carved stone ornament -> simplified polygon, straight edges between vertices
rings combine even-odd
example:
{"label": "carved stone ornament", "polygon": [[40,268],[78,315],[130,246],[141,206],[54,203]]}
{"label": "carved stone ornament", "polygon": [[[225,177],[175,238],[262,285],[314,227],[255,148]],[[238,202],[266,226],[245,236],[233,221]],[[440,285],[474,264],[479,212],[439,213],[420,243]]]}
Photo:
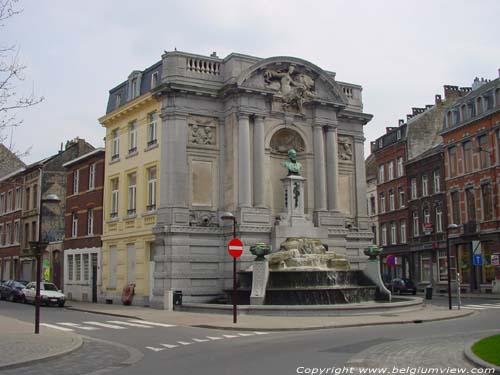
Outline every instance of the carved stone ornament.
{"label": "carved stone ornament", "polygon": [[277,70],[269,69],[264,72],[264,78],[267,88],[277,91],[278,94],[284,102],[284,109],[286,110],[290,107],[297,109],[299,113],[303,113],[303,105],[308,102],[309,102],[316,96],[314,92],[314,79],[302,72],[295,72],[295,65],[290,64],[287,69],[281,70]]}
{"label": "carved stone ornament", "polygon": [[352,161],[353,159],[352,141],[350,137],[338,137],[338,154],[339,160],[344,161]]}
{"label": "carved stone ornament", "polygon": [[275,153],[281,153],[285,154],[288,153],[288,150],[293,149],[298,152],[302,152],[305,151],[305,144],[301,136],[295,131],[291,129],[285,128],[276,132],[273,136],[270,143],[271,151]]}
{"label": "carved stone ornament", "polygon": [[189,131],[188,135],[189,137],[188,142],[192,145],[207,145],[212,146],[217,144],[216,135],[216,125],[214,119],[193,118],[189,123]]}
{"label": "carved stone ornament", "polygon": [[190,218],[189,225],[192,226],[208,227],[217,225],[217,221],[216,216],[214,213],[207,211],[198,211],[194,212],[190,212]]}

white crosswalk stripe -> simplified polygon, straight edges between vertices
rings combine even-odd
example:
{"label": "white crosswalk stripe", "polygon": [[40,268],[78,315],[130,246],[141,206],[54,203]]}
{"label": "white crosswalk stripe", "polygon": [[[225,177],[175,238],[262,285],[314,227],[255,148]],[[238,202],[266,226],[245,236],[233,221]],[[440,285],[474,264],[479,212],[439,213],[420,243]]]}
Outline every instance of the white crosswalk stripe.
{"label": "white crosswalk stripe", "polygon": [[50,324],[42,323],[40,323],[40,325],[46,327],[63,331],[71,332],[74,331],[73,329],[62,327]]}
{"label": "white crosswalk stripe", "polygon": [[107,321],[107,323],[117,324],[118,325],[123,325],[132,327],[147,328],[153,328],[153,327],[142,324],[134,323],[123,321],[117,321],[111,320],[113,321]]}
{"label": "white crosswalk stripe", "polygon": [[106,328],[115,329],[126,329],[128,328],[124,327],[116,325],[108,324],[99,322],[91,321],[85,321],[84,324],[93,325]]}
{"label": "white crosswalk stripe", "polygon": [[211,340],[205,339],[201,339],[193,338],[192,340],[199,343],[204,342],[208,342]]}
{"label": "white crosswalk stripe", "polygon": [[237,334],[243,337],[252,336],[256,335],[253,333],[239,333]]}
{"label": "white crosswalk stripe", "polygon": [[216,340],[220,340],[224,338],[220,337],[205,336],[209,339],[214,341]]}
{"label": "white crosswalk stripe", "polygon": [[159,344],[165,347],[166,348],[174,348],[178,347],[178,345],[164,344]]}
{"label": "white crosswalk stripe", "polygon": [[158,352],[166,349],[164,348],[157,348],[148,346],[145,348],[156,352]]}
{"label": "white crosswalk stripe", "polygon": [[500,309],[500,303],[490,304],[491,303],[486,303],[484,304],[471,304],[463,305],[462,308],[469,309],[477,310],[496,309]]}
{"label": "white crosswalk stripe", "polygon": [[129,320],[129,322],[142,324],[154,326],[170,328],[168,327],[175,327],[175,325],[162,323],[153,322],[140,320]]}
{"label": "white crosswalk stripe", "polygon": [[127,320],[110,320],[103,322],[96,321],[72,322],[57,322],[50,324],[42,323],[47,327],[64,331],[73,331],[77,330],[90,331],[94,331],[106,328],[118,330],[133,328],[149,328],[162,327],[166,328],[175,327],[175,325],[138,320],[139,319],[131,319]]}
{"label": "white crosswalk stripe", "polygon": [[181,345],[188,346],[186,345],[190,345],[193,343],[181,341],[176,342]]}
{"label": "white crosswalk stripe", "polygon": [[69,323],[63,322],[65,323],[57,323],[57,324],[70,327],[79,329],[89,331],[99,330],[99,328],[95,327],[82,326],[82,325],[75,323]]}

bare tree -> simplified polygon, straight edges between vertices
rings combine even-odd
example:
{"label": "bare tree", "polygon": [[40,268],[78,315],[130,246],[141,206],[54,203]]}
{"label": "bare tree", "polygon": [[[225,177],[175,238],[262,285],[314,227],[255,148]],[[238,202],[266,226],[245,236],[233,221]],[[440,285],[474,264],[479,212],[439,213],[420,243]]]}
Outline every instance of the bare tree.
{"label": "bare tree", "polygon": [[[41,102],[45,98],[36,96],[33,91],[27,95],[20,94],[15,90],[25,78],[23,73],[27,67],[19,61],[19,52],[16,45],[0,46],[0,143],[4,143],[11,151],[15,152],[12,136],[12,130],[23,123],[22,119],[18,119],[16,115],[19,110],[25,109]],[[23,11],[17,8],[18,0],[0,0],[0,28],[5,26],[4,22]]]}

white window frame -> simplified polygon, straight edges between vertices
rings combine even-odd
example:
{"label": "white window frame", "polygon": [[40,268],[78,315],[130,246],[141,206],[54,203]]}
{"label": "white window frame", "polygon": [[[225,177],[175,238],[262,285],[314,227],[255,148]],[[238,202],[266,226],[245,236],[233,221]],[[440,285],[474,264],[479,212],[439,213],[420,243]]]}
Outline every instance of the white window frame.
{"label": "white window frame", "polygon": [[403,157],[398,157],[397,160],[397,173],[398,177],[402,177],[404,174]]}
{"label": "white window frame", "polygon": [[87,235],[91,236],[94,235],[94,210],[93,208],[89,208],[87,211]]}
{"label": "white window frame", "polygon": [[411,193],[411,199],[417,199],[418,195],[417,188],[417,180],[416,178],[412,178],[410,181]]}
{"label": "white window frame", "polygon": [[148,128],[147,133],[148,131],[147,138],[147,146],[151,146],[157,143],[157,125],[156,116],[157,118],[156,112],[152,112],[148,114]]}
{"label": "white window frame", "polygon": [[419,217],[418,212],[414,211],[412,215],[413,229],[413,235],[414,237],[418,237],[419,235]]}
{"label": "white window frame", "polygon": [[383,164],[379,166],[379,183],[384,183],[385,179],[385,167]]}
{"label": "white window frame", "polygon": [[387,228],[386,224],[382,224],[381,229],[382,235],[381,233],[381,238],[382,246],[387,246]]}
{"label": "white window frame", "polygon": [[119,129],[114,129],[112,132],[112,152],[111,156],[112,160],[117,159],[119,158],[120,148],[120,144]]}
{"label": "white window frame", "polygon": [[389,192],[389,209],[390,211],[394,211],[395,209],[395,198],[394,191],[392,188]]}
{"label": "white window frame", "polygon": [[426,175],[422,175],[422,195],[423,197],[428,196],[428,176]]}
{"label": "white window frame", "polygon": [[400,208],[404,208],[405,206],[405,192],[403,187],[398,187],[398,196],[399,206]]}
{"label": "white window frame", "polygon": [[134,119],[129,125],[129,154],[137,151],[137,123]]}
{"label": "white window frame", "polygon": [[68,281],[74,281],[74,255],[72,254],[68,254],[67,257],[67,265],[68,277]]}
{"label": "white window frame", "polygon": [[6,194],[5,193],[1,193],[0,196],[0,213],[4,213],[6,212],[5,208],[6,206],[6,202],[5,198]]}
{"label": "white window frame", "polygon": [[[154,211],[156,208],[156,185],[157,181],[156,176],[157,171],[156,167],[152,167],[147,169],[147,175],[148,179],[147,184],[148,184],[147,189],[147,210],[150,211]],[[150,176],[152,176],[152,171],[154,170],[155,171],[154,176],[154,178]]]}
{"label": "white window frame", "polygon": [[23,198],[22,188],[20,187],[16,187],[15,192],[15,210],[22,209],[22,196]]}
{"label": "white window frame", "polygon": [[400,241],[403,245],[404,244],[407,242],[406,235],[406,221],[402,220],[401,222],[400,220]]}
{"label": "white window frame", "polygon": [[428,224],[432,223],[431,222],[430,217],[431,219],[430,210],[428,207],[425,207],[423,210],[423,225]]}
{"label": "white window frame", "polygon": [[76,238],[78,235],[78,215],[75,211],[72,215],[72,238]]}
{"label": "white window frame", "polygon": [[20,235],[21,225],[20,220],[15,220],[14,223],[14,237],[13,239],[15,244],[19,244],[20,242]]}
{"label": "white window frame", "polygon": [[151,76],[151,88],[155,88],[158,84],[159,82],[158,77],[159,79],[159,75],[158,72],[153,72]]}
{"label": "white window frame", "polygon": [[[118,215],[119,205],[119,180],[118,178],[114,178],[110,180],[111,188],[111,210],[110,214],[112,219]],[[116,181],[116,187],[113,186],[115,181]]]}
{"label": "white window frame", "polygon": [[75,281],[79,282],[80,281],[81,281],[82,271],[81,267],[82,259],[82,254],[80,253],[74,255],[75,257]]}
{"label": "white window frame", "polygon": [[80,173],[79,169],[76,169],[73,174],[73,194],[78,194],[79,190],[79,177]]}
{"label": "white window frame", "polygon": [[394,179],[394,163],[392,160],[388,162],[388,181],[389,181]]}
{"label": "white window frame", "polygon": [[96,163],[93,163],[89,165],[89,184],[88,189],[90,190],[94,190],[95,188],[96,170]]}
{"label": "white window frame", "polygon": [[433,173],[433,179],[434,185],[433,190],[434,188],[434,193],[438,193],[441,191],[440,188],[440,172],[439,170],[435,170]]}
{"label": "white window frame", "polygon": [[[134,171],[134,173],[130,173],[127,177],[128,186],[127,191],[127,215],[134,215],[136,214],[136,210],[137,188],[137,175]],[[132,178],[134,179],[133,184],[132,182]]]}
{"label": "white window frame", "polygon": [[392,245],[396,245],[397,243],[397,231],[396,224],[395,222],[391,222],[391,243]]}
{"label": "white window frame", "polygon": [[443,232],[442,210],[443,209],[439,206],[437,206],[435,210],[436,222],[436,226],[435,224],[436,229],[436,233],[440,233]]}
{"label": "white window frame", "polygon": [[5,244],[5,240],[4,225],[2,224],[0,224],[0,246],[4,246]]}
{"label": "white window frame", "polygon": [[386,211],[385,194],[383,191],[380,195],[380,207],[379,212],[381,213],[385,213]]}
{"label": "white window frame", "polygon": [[12,224],[9,222],[5,224],[5,244],[8,245],[12,244],[13,243],[12,232]]}
{"label": "white window frame", "polygon": [[6,204],[6,212],[11,212],[13,209],[13,190],[9,190],[7,193]]}

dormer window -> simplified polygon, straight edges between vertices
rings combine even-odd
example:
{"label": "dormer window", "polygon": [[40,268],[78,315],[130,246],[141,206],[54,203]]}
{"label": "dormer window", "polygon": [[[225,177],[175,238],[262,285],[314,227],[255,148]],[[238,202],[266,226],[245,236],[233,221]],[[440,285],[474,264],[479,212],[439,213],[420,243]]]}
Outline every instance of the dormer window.
{"label": "dormer window", "polygon": [[495,91],[495,104],[496,106],[500,106],[500,90],[498,87]]}
{"label": "dormer window", "polygon": [[446,118],[446,123],[447,127],[451,127],[452,125],[452,113],[450,110],[448,113],[447,111]]}
{"label": "dormer window", "polygon": [[153,72],[153,73],[151,77],[151,88],[155,88],[158,84],[158,72]]}
{"label": "dormer window", "polygon": [[132,99],[136,97],[137,95],[137,78],[133,78],[131,82],[131,97]]}
{"label": "dormer window", "polygon": [[476,99],[476,112],[479,116],[483,111],[483,101],[481,96]]}
{"label": "dormer window", "polygon": [[115,99],[115,108],[118,108],[121,104],[121,94],[116,94]]}
{"label": "dormer window", "polygon": [[460,109],[460,114],[461,120],[462,122],[466,120],[467,120],[467,109],[465,104],[463,104]]}

